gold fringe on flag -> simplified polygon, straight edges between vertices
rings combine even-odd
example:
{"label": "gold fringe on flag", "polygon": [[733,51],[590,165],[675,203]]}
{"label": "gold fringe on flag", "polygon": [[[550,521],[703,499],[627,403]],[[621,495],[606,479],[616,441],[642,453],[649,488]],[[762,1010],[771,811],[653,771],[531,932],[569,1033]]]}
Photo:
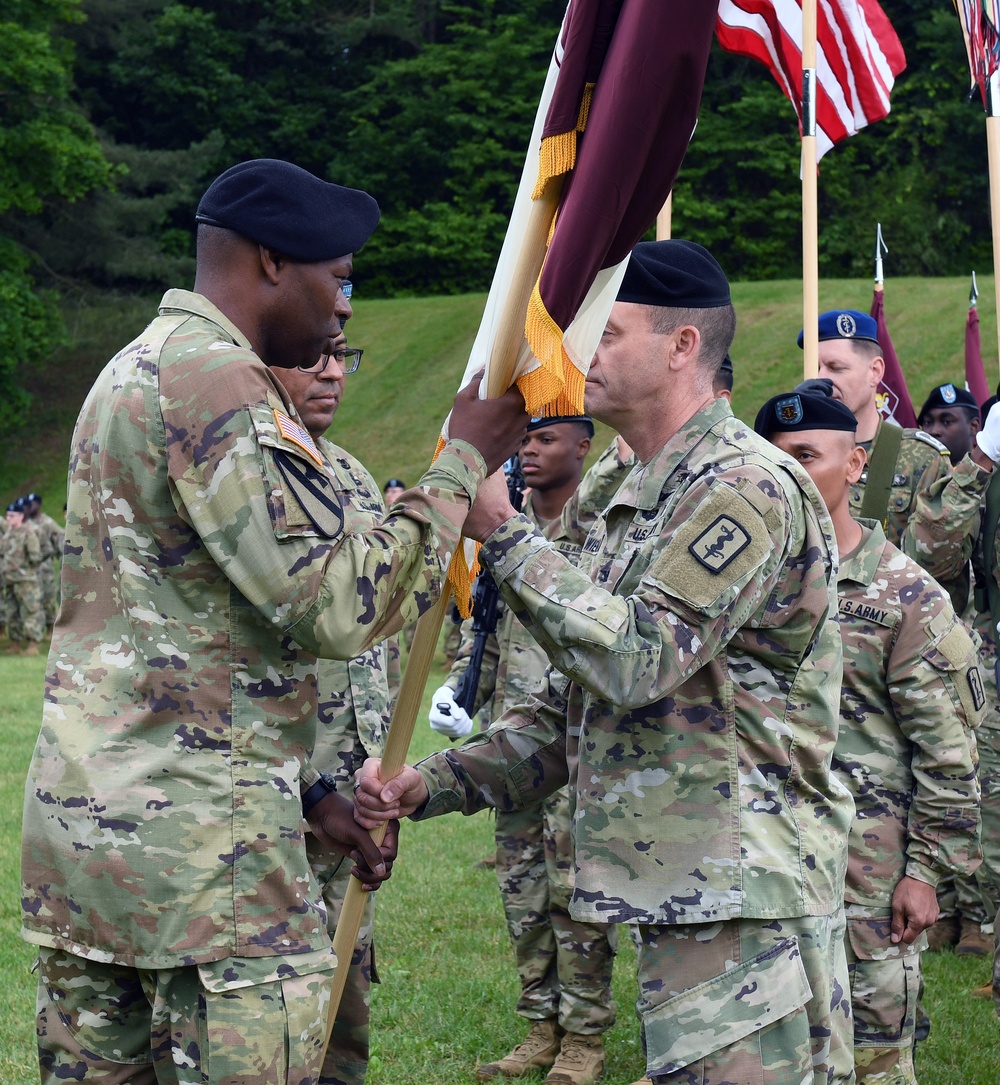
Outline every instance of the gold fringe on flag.
{"label": "gold fringe on flag", "polygon": [[576,161],[578,135],[585,130],[589,114],[595,84],[589,83],[585,85],[580,105],[576,127],[569,131],[557,133],[542,139],[539,151],[539,166],[537,179],[532,194],[532,199],[538,199],[544,195],[547,185],[553,178],[569,172],[574,168]]}

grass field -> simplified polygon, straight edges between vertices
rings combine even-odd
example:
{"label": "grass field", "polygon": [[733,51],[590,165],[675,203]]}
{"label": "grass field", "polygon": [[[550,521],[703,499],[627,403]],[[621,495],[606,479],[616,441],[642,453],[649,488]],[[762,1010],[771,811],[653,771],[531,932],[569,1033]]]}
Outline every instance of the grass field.
{"label": "grass field", "polygon": [[[373,997],[372,1085],[448,1085],[471,1082],[476,1063],[499,1056],[522,1037],[525,1030],[513,1013],[516,983],[493,872],[476,864],[492,851],[492,821],[483,814],[471,819],[452,817],[405,828],[394,879],[380,892],[376,963],[382,980]],[[360,455],[381,481],[393,474],[413,481],[429,458],[440,423],[465,364],[485,299],[474,296],[372,302],[358,296],[350,341],[367,349],[361,371],[349,379],[348,392],[331,436]],[[30,379],[37,401],[22,435],[8,444],[0,466],[0,494],[4,500],[33,488],[44,494],[48,512],[60,515],[71,424],[90,384],[104,362],[150,319],[157,299],[103,296],[66,302],[72,345]],[[18,838],[23,778],[38,727],[44,660],[0,657],[0,730],[5,740],[0,786],[0,1085],[25,1085],[38,1080],[34,1065],[32,952],[18,939]],[[945,953],[927,959],[927,1006],[934,1023],[930,1038],[917,1052],[921,1085],[996,1085],[1000,1080],[1000,1030],[990,1004],[968,997],[989,975],[985,962]],[[890,326],[917,404],[937,382],[962,379],[966,280],[899,280],[886,287]],[[798,283],[743,283],[733,288],[741,323],[734,348],[737,414],[751,417],[762,400],[798,381],[802,357],[793,344],[801,322]],[[634,953],[627,937],[622,939],[614,979],[620,1019],[608,1037],[608,1085],[627,1085],[644,1069],[635,1019]],[[869,281],[822,283],[821,306],[847,305],[867,310],[872,295]],[[996,328],[991,280],[983,279],[981,316],[988,380],[996,379]],[[427,755],[440,739],[426,727],[426,712],[418,723],[413,755]],[[438,685],[440,663],[427,688]]]}
{"label": "grass field", "polygon": [[[355,314],[347,328],[351,344],[366,348],[360,371],[348,378],[347,391],[330,435],[362,459],[381,483],[394,474],[412,483],[430,460],[439,430],[466,365],[485,301],[484,295],[367,301],[362,292],[355,297]],[[72,343],[25,378],[36,399],[23,431],[7,442],[0,463],[0,498],[5,502],[32,489],[44,495],[46,510],[59,520],[65,496],[65,473],[73,422],[92,381],[107,360],[154,317],[158,298],[108,294],[79,294],[67,299],[63,308]],[[964,333],[969,285],[967,279],[895,279],[886,286],[887,318],[917,409],[935,384],[964,380]],[[739,323],[732,353],[735,363],[734,412],[750,421],[765,398],[792,387],[801,377],[802,357],[794,342],[801,326],[801,285],[797,282],[734,283],[733,292]],[[988,383],[997,381],[997,337],[992,276],[980,278],[980,321]],[[870,280],[829,280],[820,284],[820,305],[869,309],[872,293]]]}
{"label": "grass field", "polygon": [[[520,1040],[526,1030],[512,1011],[518,993],[494,872],[476,865],[492,851],[492,820],[483,814],[468,819],[455,815],[419,825],[404,824],[398,861],[392,879],[378,894],[376,966],[382,982],[373,993],[371,1085],[469,1085],[477,1062],[492,1060]],[[34,1063],[32,950],[19,940],[18,871],[19,823],[23,780],[39,723],[44,658],[0,657],[0,730],[6,742],[0,773],[0,1081],[4,1085],[30,1085],[38,1080]],[[933,1024],[930,1039],[917,1050],[920,1085],[996,1085],[1000,1080],[1000,1029],[990,1003],[970,998],[969,991],[987,981],[989,968],[984,960],[955,957],[950,951],[926,955],[927,1005]],[[635,1015],[634,950],[623,930],[613,983],[620,1017],[606,1040],[609,1056],[607,1085],[627,1085],[642,1074],[643,1062]],[[426,726],[427,694],[411,752],[415,758],[434,751],[441,739]],[[444,662],[439,658],[427,690],[436,688]],[[529,1085],[541,1085],[542,1074],[526,1079]]]}

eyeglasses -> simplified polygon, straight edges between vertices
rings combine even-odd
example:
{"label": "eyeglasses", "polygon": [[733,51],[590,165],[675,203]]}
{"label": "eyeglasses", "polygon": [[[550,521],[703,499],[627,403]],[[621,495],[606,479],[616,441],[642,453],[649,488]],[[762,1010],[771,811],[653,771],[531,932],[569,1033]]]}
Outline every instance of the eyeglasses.
{"label": "eyeglasses", "polygon": [[315,374],[322,373],[327,367],[331,357],[335,359],[345,375],[351,374],[357,371],[364,351],[362,348],[344,348],[321,356],[317,362],[310,366],[301,365],[297,367],[300,371]]}

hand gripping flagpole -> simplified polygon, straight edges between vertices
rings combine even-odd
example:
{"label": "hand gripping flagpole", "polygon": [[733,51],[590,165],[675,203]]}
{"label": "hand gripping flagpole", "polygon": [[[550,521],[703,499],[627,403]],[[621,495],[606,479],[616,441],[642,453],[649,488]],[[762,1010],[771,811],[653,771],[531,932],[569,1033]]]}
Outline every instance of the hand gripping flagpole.
{"label": "hand gripping flagpole", "polygon": [[817,9],[815,0],[802,0],[802,151],[801,164],[802,186],[803,324],[804,379],[818,377],[819,308],[818,299],[818,207],[817,180],[818,166],[816,132],[816,100]]}

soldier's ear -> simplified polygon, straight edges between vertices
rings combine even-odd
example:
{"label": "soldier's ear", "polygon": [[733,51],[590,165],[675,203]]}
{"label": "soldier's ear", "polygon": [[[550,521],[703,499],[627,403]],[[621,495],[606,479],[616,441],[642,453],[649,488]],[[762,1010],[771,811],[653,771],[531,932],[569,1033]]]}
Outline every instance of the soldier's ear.
{"label": "soldier's ear", "polygon": [[867,454],[864,448],[859,445],[855,445],[848,457],[847,464],[847,480],[849,484],[854,484],[859,480],[867,462]]}

